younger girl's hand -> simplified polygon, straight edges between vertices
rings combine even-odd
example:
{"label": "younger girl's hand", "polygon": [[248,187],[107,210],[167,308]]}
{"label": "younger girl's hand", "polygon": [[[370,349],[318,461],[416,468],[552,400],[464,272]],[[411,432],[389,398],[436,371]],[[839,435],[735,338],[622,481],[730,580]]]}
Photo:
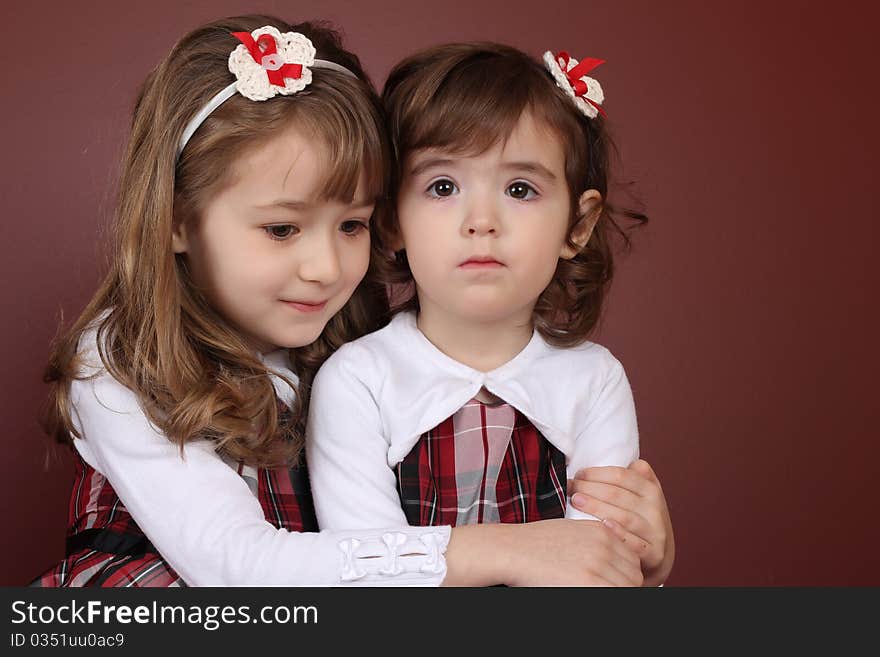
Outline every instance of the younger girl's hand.
{"label": "younger girl's hand", "polygon": [[634,462],[627,468],[607,466],[603,467],[585,468],[577,473],[574,480],[569,480],[568,486],[573,506],[602,520],[605,525],[639,556],[646,586],[657,586],[664,582],[672,569],[675,549],[671,522],[665,498],[659,480],[650,465],[641,459]]}

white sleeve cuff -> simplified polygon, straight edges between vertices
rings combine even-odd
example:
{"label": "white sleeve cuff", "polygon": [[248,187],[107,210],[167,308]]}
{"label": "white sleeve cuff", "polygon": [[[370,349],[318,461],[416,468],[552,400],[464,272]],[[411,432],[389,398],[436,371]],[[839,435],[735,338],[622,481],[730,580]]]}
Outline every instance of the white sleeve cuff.
{"label": "white sleeve cuff", "polygon": [[335,532],[341,565],[338,586],[438,586],[446,576],[445,554],[451,534],[451,526],[435,527],[412,527],[373,531],[347,531]]}

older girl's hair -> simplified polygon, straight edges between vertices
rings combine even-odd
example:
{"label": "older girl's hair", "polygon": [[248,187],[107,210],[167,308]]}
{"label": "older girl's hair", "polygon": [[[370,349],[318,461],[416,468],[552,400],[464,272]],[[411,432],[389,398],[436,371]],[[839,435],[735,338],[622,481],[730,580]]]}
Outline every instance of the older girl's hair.
{"label": "older girl's hair", "polygon": [[[343,49],[338,35],[326,25],[311,23],[289,25],[275,17],[255,15],[218,20],[188,33],[148,77],[136,103],[128,146],[124,158],[114,225],[114,248],[108,273],[95,295],[71,328],[54,342],[45,377],[51,388],[46,430],[63,443],[79,435],[71,419],[70,383],[85,377],[78,351],[83,334],[95,328],[101,361],[111,375],[134,392],[149,420],[181,448],[189,440],[208,438],[216,441],[218,452],[259,467],[296,463],[302,448],[309,387],[318,366],[341,344],[379,327],[388,318],[385,288],[372,268],[342,311],[333,317],[316,343],[296,350],[291,361],[298,378],[296,404],[291,413],[280,413],[267,368],[235,329],[214,310],[188,276],[185,255],[172,253],[172,232],[175,222],[195,222],[214,191],[227,182],[236,156],[295,123],[327,152],[324,197],[351,203],[357,190],[369,201],[384,195],[390,163],[388,146],[379,99],[356,56]],[[266,25],[303,34],[314,44],[319,58],[339,63],[357,76],[357,80],[334,70],[314,68],[312,84],[297,94],[256,103],[236,94],[215,110],[196,131],[178,159],[176,151],[187,122],[220,90],[231,82],[226,60],[238,43],[232,32],[252,31]]]}
{"label": "older girl's hair", "polygon": [[[460,154],[478,154],[507,139],[527,110],[556,133],[564,149],[566,180],[570,194],[569,247],[578,248],[571,236],[579,219],[578,199],[585,190],[596,189],[607,198],[610,150],[614,149],[603,118],[589,119],[579,112],[572,101],[560,90],[542,64],[515,48],[491,43],[448,44],[428,49],[401,61],[390,74],[382,94],[395,156],[392,168],[391,199],[377,214],[377,229],[383,245],[395,244],[400,234],[394,202],[409,155],[421,149],[436,148]],[[606,201],[588,243],[570,260],[560,259],[554,277],[538,299],[532,316],[536,328],[550,343],[562,347],[573,346],[584,341],[597,324],[607,290],[613,275],[613,237],[619,237],[627,248],[630,243],[626,228],[615,215],[643,224],[648,218],[635,210],[615,210]],[[383,246],[379,265],[384,279],[396,290],[393,312],[419,308],[405,251],[394,253]]]}

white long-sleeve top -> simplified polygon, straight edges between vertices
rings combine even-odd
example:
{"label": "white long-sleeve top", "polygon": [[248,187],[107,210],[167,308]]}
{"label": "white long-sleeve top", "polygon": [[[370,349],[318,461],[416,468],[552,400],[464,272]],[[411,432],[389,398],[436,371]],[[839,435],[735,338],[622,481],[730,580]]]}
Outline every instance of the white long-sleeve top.
{"label": "white long-sleeve top", "polygon": [[[423,528],[407,527],[406,522],[315,533],[298,533],[276,528],[265,520],[261,505],[242,477],[216,453],[213,442],[204,440],[187,443],[183,452],[147,420],[134,393],[106,372],[97,353],[95,330],[84,335],[79,349],[85,357],[84,374],[95,374],[94,378],[74,381],[71,391],[74,424],[84,439],[74,439],[74,446],[88,464],[107,478],[125,507],[158,551],[188,584],[197,586],[252,585],[294,585],[301,586],[356,585],[383,586],[438,585],[446,575],[445,552],[450,533],[450,527]],[[263,357],[269,367],[296,382],[296,376],[290,369],[286,351],[280,350]],[[272,378],[280,398],[291,404],[294,392],[278,376]]]}
{"label": "white long-sleeve top", "polygon": [[[612,465],[626,467],[639,456],[638,433],[632,393],[621,363],[605,348],[590,341],[573,348],[557,348],[548,344],[536,330],[527,346],[509,362],[489,372],[480,372],[446,356],[419,331],[414,313],[399,313],[385,328],[343,346],[323,364],[313,383],[306,446],[310,477],[319,526],[326,528],[364,528],[378,524],[392,526],[406,522],[399,498],[394,468],[410,452],[422,435],[454,414],[483,388],[523,413],[546,438],[565,455],[569,478],[583,467]],[[567,504],[566,518],[596,519]]]}

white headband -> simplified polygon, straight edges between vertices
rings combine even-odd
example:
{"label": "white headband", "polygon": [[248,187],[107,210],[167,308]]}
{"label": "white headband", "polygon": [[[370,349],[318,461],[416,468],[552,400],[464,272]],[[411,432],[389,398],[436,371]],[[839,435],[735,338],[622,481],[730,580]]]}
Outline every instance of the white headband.
{"label": "white headband", "polygon": [[242,42],[229,55],[228,69],[237,79],[220,91],[187,123],[180,140],[177,152],[178,157],[196,130],[213,111],[237,92],[254,101],[268,100],[278,94],[291,95],[305,88],[312,80],[311,68],[322,68],[336,70],[357,79],[355,73],[335,62],[315,58],[316,51],[310,40],[302,34],[294,32],[280,33],[276,27],[266,26],[250,32],[231,33]]}

